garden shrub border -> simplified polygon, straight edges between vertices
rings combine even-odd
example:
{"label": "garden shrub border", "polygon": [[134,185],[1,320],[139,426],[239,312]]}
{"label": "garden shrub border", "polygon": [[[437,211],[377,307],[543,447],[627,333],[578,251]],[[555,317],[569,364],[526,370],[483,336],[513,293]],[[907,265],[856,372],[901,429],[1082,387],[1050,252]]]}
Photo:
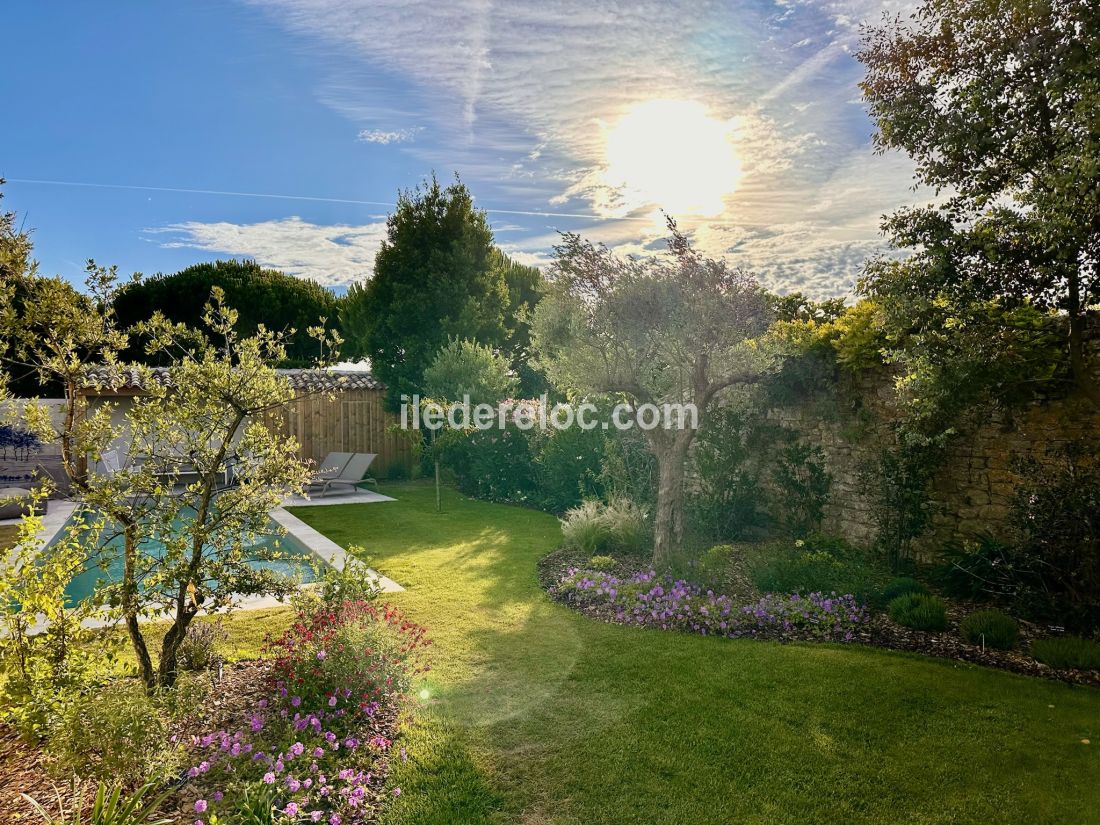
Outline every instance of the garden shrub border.
{"label": "garden shrub border", "polygon": [[[1100,688],[1100,670],[1055,669],[1029,655],[1030,642],[1040,638],[1052,638],[1040,626],[1020,620],[1020,642],[1015,650],[985,649],[965,642],[958,633],[958,627],[963,618],[975,609],[973,605],[962,606],[949,601],[947,605],[948,630],[940,632],[917,631],[899,626],[883,613],[871,610],[869,619],[856,630],[848,643],[922,655],[993,668],[1035,677]],[[571,568],[584,569],[588,557],[567,548],[560,547],[540,559],[538,569],[540,584],[550,599],[598,621],[626,624],[617,618],[614,611],[583,604],[563,591],[558,585]],[[838,641],[797,634],[744,634],[742,638],[788,642]],[[648,563],[637,559],[617,559],[617,570],[592,572],[617,573],[619,577],[628,577],[648,570]]]}

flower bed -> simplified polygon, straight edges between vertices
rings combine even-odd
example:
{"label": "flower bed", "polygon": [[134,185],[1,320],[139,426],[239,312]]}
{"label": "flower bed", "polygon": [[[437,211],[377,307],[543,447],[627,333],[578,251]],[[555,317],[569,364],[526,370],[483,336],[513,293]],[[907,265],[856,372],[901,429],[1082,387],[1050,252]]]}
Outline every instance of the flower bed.
{"label": "flower bed", "polygon": [[1001,650],[965,642],[956,631],[961,620],[975,609],[970,605],[947,604],[948,628],[941,632],[911,630],[894,622],[885,614],[872,612],[851,595],[751,593],[735,598],[660,575],[631,561],[615,560],[613,572],[592,570],[581,555],[561,549],[540,560],[540,579],[550,596],[596,619],[629,625],[738,638],[757,638],[784,641],[822,641],[849,642],[946,658],[1051,679],[1100,687],[1100,670],[1057,669],[1035,659],[1030,653],[1031,642],[1050,635],[1050,629],[1020,621],[1021,643],[1017,649]]}
{"label": "flower bed", "polygon": [[583,609],[622,624],[729,637],[758,637],[784,640],[801,639],[851,641],[869,618],[867,610],[851,594],[840,595],[816,593],[805,595],[766,594],[753,603],[738,606],[728,596],[700,588],[685,581],[662,577],[650,570],[622,578],[609,573],[570,569],[554,588],[555,595]]}
{"label": "flower bed", "polygon": [[396,609],[361,601],[346,601],[335,607],[317,604],[301,607],[295,622],[282,636],[268,643],[272,667],[267,695],[253,703],[235,725],[191,736],[185,744],[189,755],[187,798],[194,825],[207,825],[214,821],[235,821],[250,809],[275,811],[275,822],[322,822],[328,825],[352,825],[373,820],[382,801],[402,791],[386,784],[387,764],[392,755],[395,720],[410,692],[413,678],[428,668],[422,663],[422,652],[429,643],[421,627],[404,619]]}

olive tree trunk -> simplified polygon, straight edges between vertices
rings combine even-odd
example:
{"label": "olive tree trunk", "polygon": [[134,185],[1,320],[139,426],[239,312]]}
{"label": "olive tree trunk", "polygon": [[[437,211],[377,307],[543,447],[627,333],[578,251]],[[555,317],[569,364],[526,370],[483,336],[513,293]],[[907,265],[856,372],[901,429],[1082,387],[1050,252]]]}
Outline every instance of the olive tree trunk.
{"label": "olive tree trunk", "polygon": [[658,478],[656,511],[654,521],[654,538],[653,561],[657,566],[669,563],[682,544],[683,534],[684,487],[688,449],[694,435],[694,430],[684,430],[671,434],[655,430],[650,436],[650,443],[658,463]]}

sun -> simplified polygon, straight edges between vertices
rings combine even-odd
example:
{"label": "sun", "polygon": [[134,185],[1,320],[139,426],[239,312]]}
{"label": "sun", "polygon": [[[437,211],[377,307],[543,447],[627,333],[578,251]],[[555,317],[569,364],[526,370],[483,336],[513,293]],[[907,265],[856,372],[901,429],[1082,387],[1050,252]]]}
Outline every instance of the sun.
{"label": "sun", "polygon": [[732,122],[713,118],[701,103],[684,100],[651,100],[634,106],[606,131],[606,154],[605,183],[621,191],[624,207],[634,209],[649,205],[660,207],[673,216],[716,216],[724,210],[726,196],[735,191],[742,174],[742,165],[732,138]]}

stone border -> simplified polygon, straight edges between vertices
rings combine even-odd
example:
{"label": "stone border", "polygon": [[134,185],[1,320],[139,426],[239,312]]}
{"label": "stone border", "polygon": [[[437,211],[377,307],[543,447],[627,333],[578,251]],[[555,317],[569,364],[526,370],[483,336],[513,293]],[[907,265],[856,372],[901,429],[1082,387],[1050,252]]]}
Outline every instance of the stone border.
{"label": "stone border", "polygon": [[[348,555],[345,549],[302,521],[281,506],[269,513],[270,517],[292,537],[301,543],[324,562],[338,571],[342,571],[347,561]],[[377,584],[382,592],[403,592],[404,588],[396,582],[380,574],[372,568],[368,568],[367,572]],[[379,500],[394,501],[390,497],[379,496]],[[323,502],[334,504],[338,502]]]}

